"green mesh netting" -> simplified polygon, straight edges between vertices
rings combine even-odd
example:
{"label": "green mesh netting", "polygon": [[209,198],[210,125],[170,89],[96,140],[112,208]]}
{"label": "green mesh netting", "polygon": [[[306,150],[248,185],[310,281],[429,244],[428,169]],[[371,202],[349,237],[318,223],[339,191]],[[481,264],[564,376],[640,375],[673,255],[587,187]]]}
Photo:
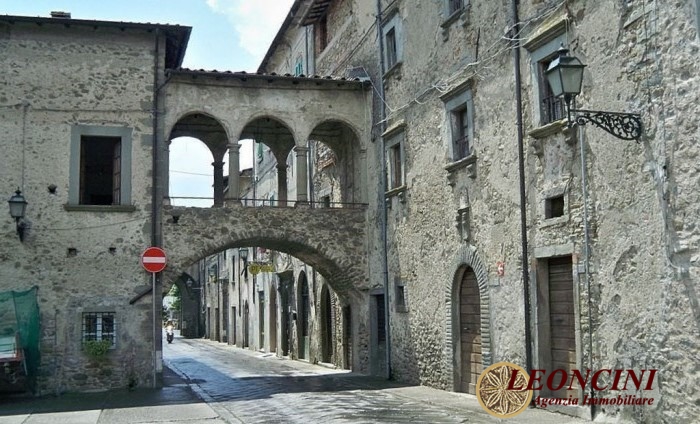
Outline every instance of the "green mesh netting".
{"label": "green mesh netting", "polygon": [[40,337],[40,318],[36,295],[37,287],[24,291],[18,291],[0,292],[0,363],[6,378],[4,383],[11,388],[18,389],[27,388],[33,390],[40,361],[39,341]]}

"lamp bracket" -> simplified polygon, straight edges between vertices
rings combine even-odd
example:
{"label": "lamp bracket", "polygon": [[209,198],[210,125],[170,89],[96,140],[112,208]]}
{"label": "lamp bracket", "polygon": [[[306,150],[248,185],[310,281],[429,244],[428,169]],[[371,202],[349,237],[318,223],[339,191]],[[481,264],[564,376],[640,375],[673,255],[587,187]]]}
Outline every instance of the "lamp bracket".
{"label": "lamp bracket", "polygon": [[624,113],[601,111],[578,109],[571,109],[570,112],[575,114],[574,120],[579,125],[584,125],[589,122],[618,138],[624,140],[633,140],[639,142],[642,132],[642,125],[641,116],[637,114]]}

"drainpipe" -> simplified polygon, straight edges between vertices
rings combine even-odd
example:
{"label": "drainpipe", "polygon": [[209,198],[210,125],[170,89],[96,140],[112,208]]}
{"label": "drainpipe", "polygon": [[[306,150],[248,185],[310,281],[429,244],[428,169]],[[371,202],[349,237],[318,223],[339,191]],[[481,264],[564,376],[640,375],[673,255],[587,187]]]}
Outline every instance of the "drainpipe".
{"label": "drainpipe", "polygon": [[[527,202],[525,182],[525,168],[524,159],[522,95],[521,94],[522,86],[520,68],[520,48],[518,43],[513,42],[513,59],[515,83],[517,132],[520,201],[520,220],[521,228],[522,272],[524,307],[525,334],[525,347],[526,369],[529,373],[532,368],[531,335],[531,305],[529,279],[527,230]],[[513,39],[517,38],[520,26],[519,21],[518,10],[519,0],[512,0],[512,16],[513,26],[511,32]]]}
{"label": "drainpipe", "polygon": [[[152,187],[151,244],[153,246],[160,246],[161,239],[159,231],[159,225],[160,203],[158,199],[159,190],[158,185],[160,180],[158,163],[159,159],[158,126],[159,112],[159,67],[160,45],[160,30],[156,27],[155,36],[154,73],[152,123],[153,127],[152,150]],[[162,355],[159,349],[161,340],[157,336],[157,329],[161,326],[156,324],[161,320],[157,317],[157,304],[156,299],[157,289],[160,285],[160,273],[152,275],[152,325],[153,329],[152,333],[153,341],[153,388],[158,387],[157,377],[159,366]]]}
{"label": "drainpipe", "polygon": [[[382,259],[382,270],[384,282],[385,338],[386,336],[386,378],[390,379],[392,375],[391,366],[391,342],[390,319],[390,300],[389,296],[390,292],[388,269],[388,232],[387,228],[388,212],[386,202],[385,194],[387,190],[386,183],[386,154],[383,141],[380,146],[381,170],[380,177],[381,183],[380,187],[379,200],[382,209],[380,226],[384,252]],[[382,15],[381,0],[376,0],[376,6],[377,10],[376,23],[378,33],[379,47],[379,87],[381,118],[383,123],[386,116],[386,108],[384,100],[384,89],[383,74],[385,70],[384,47],[381,24],[382,20]],[[382,133],[385,125],[384,122],[381,126]]]}
{"label": "drainpipe", "polygon": [[[588,213],[588,195],[586,171],[586,157],[584,131],[584,125],[578,125],[578,141],[580,146],[581,176],[583,204],[584,238],[584,271],[588,301],[588,323],[589,327],[588,331],[589,353],[589,369],[593,371],[593,353],[592,320],[592,305],[590,281],[590,268],[589,264],[590,260],[589,220]],[[590,408],[591,420],[595,415],[595,402],[590,402]],[[590,391],[590,398],[595,399],[595,393],[591,384]]]}

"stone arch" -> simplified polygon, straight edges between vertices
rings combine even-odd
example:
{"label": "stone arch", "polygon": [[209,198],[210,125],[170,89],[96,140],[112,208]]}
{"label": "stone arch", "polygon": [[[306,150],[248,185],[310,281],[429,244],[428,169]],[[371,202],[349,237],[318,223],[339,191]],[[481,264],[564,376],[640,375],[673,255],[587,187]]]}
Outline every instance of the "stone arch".
{"label": "stone arch", "polygon": [[252,124],[262,119],[269,119],[270,121],[274,121],[279,124],[287,130],[290,134],[294,135],[295,133],[293,126],[283,119],[277,116],[266,111],[253,114],[246,119],[244,124],[241,128],[240,132],[237,136],[237,140],[245,139],[250,138],[250,129],[247,128]]}
{"label": "stone arch", "polygon": [[333,319],[331,291],[325,282],[322,286],[320,295],[319,316],[321,347],[321,361],[327,363],[331,363],[333,356]]}
{"label": "stone arch", "polygon": [[[165,134],[167,134],[166,141],[172,140],[171,139],[187,135],[173,135],[176,126],[187,117],[199,115],[209,118],[219,124],[224,131],[227,139],[231,139],[231,130],[225,120],[220,118],[209,112],[198,109],[191,109],[183,112],[167,126]],[[190,137],[198,138],[197,136],[193,135]]]}
{"label": "stone arch", "polygon": [[[321,168],[319,175],[314,175],[315,190],[328,190],[332,191],[337,187],[341,189],[338,197],[334,192],[327,193],[334,201],[349,202],[362,202],[365,197],[363,190],[365,178],[365,170],[362,154],[363,150],[362,141],[356,128],[343,119],[331,118],[318,121],[308,135],[314,162],[318,163]],[[328,168],[326,164],[334,166]]]}
{"label": "stone arch", "polygon": [[307,275],[305,271],[301,271],[297,280],[296,298],[297,302],[297,318],[296,322],[297,326],[297,357],[303,359],[309,359],[309,346],[311,338],[310,324],[311,318],[311,302]]}
{"label": "stone arch", "polygon": [[476,247],[467,244],[459,247],[453,258],[450,267],[452,279],[445,283],[446,329],[445,333],[446,339],[444,355],[447,360],[445,366],[447,370],[453,370],[446,374],[451,376],[451,386],[454,391],[459,381],[459,370],[457,361],[458,355],[456,351],[460,345],[454,341],[459,341],[459,329],[455,327],[455,314],[459,311],[458,289],[465,271],[470,268],[475,272],[479,289],[481,324],[480,322],[481,338],[482,360],[484,367],[491,365],[493,360],[491,339],[490,298],[488,287],[488,274],[485,266],[476,252]]}

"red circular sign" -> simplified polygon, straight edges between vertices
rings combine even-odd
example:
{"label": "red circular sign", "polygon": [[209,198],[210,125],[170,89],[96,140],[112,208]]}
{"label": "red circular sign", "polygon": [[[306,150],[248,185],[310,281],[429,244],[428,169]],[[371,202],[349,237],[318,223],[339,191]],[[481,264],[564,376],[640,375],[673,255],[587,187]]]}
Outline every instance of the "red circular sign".
{"label": "red circular sign", "polygon": [[141,263],[144,268],[147,272],[156,273],[162,271],[166,266],[166,255],[164,250],[158,247],[150,247],[145,250],[141,256]]}

